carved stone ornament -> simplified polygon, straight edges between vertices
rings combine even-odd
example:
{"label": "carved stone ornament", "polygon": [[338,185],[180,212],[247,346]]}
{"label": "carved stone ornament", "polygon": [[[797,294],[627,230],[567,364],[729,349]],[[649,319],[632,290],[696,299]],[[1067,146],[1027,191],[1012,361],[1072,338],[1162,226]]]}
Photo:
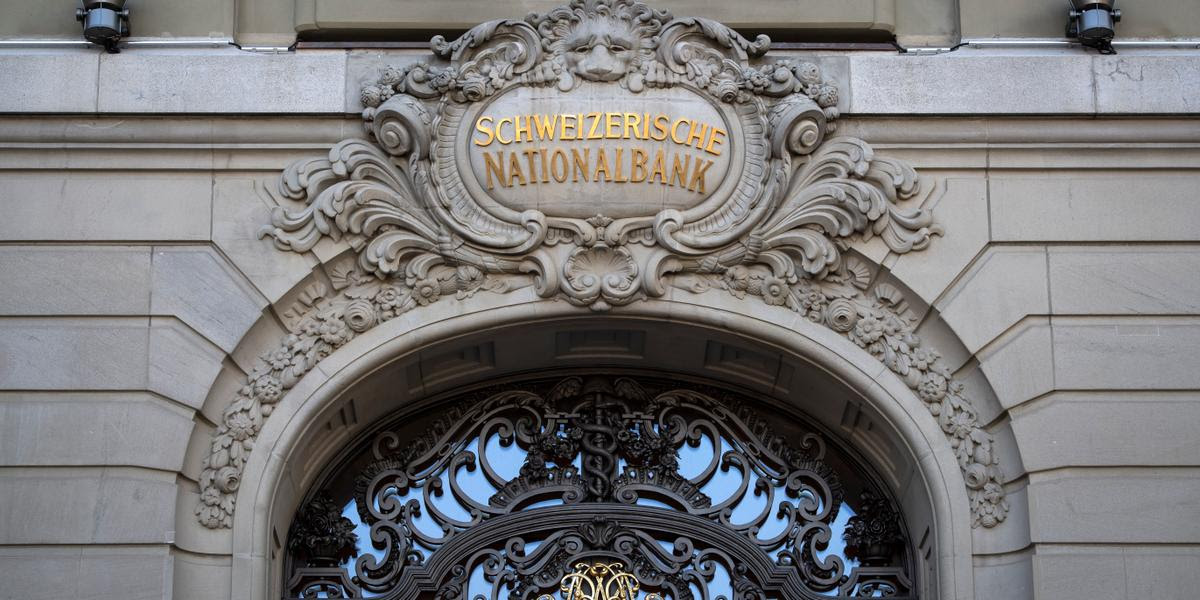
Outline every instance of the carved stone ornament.
{"label": "carved stone ornament", "polygon": [[319,290],[309,294],[290,334],[260,362],[223,415],[202,478],[198,517],[208,528],[231,527],[234,497],[250,447],[276,401],[321,359],[362,332],[405,312],[452,295],[460,299],[483,290],[502,293],[531,285],[539,296],[603,311],[641,299],[663,297],[671,287],[699,292],[711,288],[789,308],[841,334],[887,365],[926,403],[954,448],[967,485],[975,524],[992,528],[1008,513],[993,441],[936,351],[920,345],[900,290],[884,283],[871,287],[868,267],[842,254],[850,240],[878,237],[896,254],[924,248],[939,231],[929,211],[901,206],[918,192],[917,173],[902,161],[880,157],[861,139],[827,136],[834,128],[838,92],[813,63],[766,59],[767,37],[749,41],[720,23],[701,18],[678,18],[631,0],[573,0],[570,5],[525,18],[482,23],[451,43],[435,37],[431,46],[442,62],[385,69],[377,82],[361,90],[368,139],[346,139],[325,156],[297,162],[283,171],[278,192],[296,206],[277,209],[264,233],[282,250],[306,252],[324,237],[348,241],[357,252],[357,264],[332,273],[335,295]]}

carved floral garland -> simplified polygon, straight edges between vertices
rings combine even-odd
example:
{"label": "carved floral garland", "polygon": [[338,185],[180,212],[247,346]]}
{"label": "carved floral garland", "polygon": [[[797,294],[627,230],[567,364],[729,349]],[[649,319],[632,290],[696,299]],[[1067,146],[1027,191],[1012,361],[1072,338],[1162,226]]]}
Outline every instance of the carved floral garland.
{"label": "carved floral garland", "polygon": [[[538,295],[602,311],[641,299],[664,296],[669,286],[699,292],[718,287],[738,297],[757,296],[769,305],[786,307],[845,336],[900,376],[935,416],[954,449],[968,489],[975,524],[990,528],[1004,520],[1008,509],[992,439],[937,352],[921,345],[899,289],[884,283],[871,286],[869,269],[842,254],[848,239],[880,236],[894,253],[923,249],[938,230],[929,211],[902,208],[898,203],[917,194],[917,173],[900,161],[877,157],[864,141],[846,137],[824,140],[836,116],[837,88],[823,80],[816,65],[781,61],[752,67],[747,58],[765,53],[769,40],[748,41],[719,23],[697,18],[677,19],[631,0],[574,0],[571,5],[521,21],[494,21],[478,26],[451,44],[435,37],[434,50],[451,61],[447,67],[420,65],[386,70],[379,81],[363,89],[364,117],[371,140],[348,139],[332,147],[327,157],[300,161],[283,172],[279,193],[300,205],[299,210],[277,209],[265,231],[280,249],[306,253],[322,238],[346,239],[356,251],[357,263],[330,273],[337,295],[318,290],[306,297],[308,307],[276,349],[264,354],[224,413],[200,479],[199,521],[209,528],[231,528],[235,494],[256,436],[280,397],[321,360],[365,330],[453,293],[459,300],[483,290],[502,293],[530,285]],[[727,105],[759,133],[748,135],[746,173],[726,203],[695,221],[672,209],[641,219],[557,219],[532,210],[507,221],[477,205],[439,165],[439,160],[456,160],[433,135],[448,115],[462,114],[462,107],[513,87],[555,85],[565,93],[600,75],[569,49],[590,27],[637,47],[616,53],[602,79],[634,94],[648,87],[683,87]]]}

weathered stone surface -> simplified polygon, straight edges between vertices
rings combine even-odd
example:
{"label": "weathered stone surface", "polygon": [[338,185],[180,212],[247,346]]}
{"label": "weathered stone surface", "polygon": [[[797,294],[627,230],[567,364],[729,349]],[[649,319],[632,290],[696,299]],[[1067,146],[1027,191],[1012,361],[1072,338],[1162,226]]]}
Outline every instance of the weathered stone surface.
{"label": "weathered stone surface", "polygon": [[86,240],[116,241],[171,240],[208,240],[210,235],[211,203],[211,176],[205,173],[137,172],[60,172],[19,171],[0,173],[0,211],[5,216],[0,221],[0,240],[63,241]]}
{"label": "weathered stone surface", "polygon": [[1045,317],[1027,319],[999,338],[978,354],[981,370],[986,374],[1001,405],[1007,409],[1046,393],[1055,388],[1053,346],[1050,324]]}
{"label": "weathered stone surface", "polygon": [[927,179],[927,185],[943,186],[940,197],[932,207],[936,221],[945,230],[929,248],[916,255],[910,254],[899,255],[889,270],[928,303],[934,302],[987,244],[989,237],[986,179],[953,178],[942,181]]}
{"label": "weathered stone surface", "polygon": [[175,315],[224,351],[231,352],[247,329],[259,318],[266,301],[213,248],[201,246],[160,246],[154,248],[151,308],[153,313]]}
{"label": "weathered stone surface", "polygon": [[174,574],[172,590],[175,598],[230,598],[231,578],[230,570],[232,558],[227,556],[212,556],[179,552],[174,555],[173,576]]}
{"label": "weathered stone surface", "polygon": [[1138,247],[1120,246],[1056,246],[1049,248],[1049,266],[1051,297],[1054,313],[1063,315],[1092,314],[1200,314],[1200,246],[1157,246],[1147,245]]}
{"label": "weathered stone surface", "polygon": [[1200,356],[1196,352],[1196,344],[1200,337],[1200,319],[1193,317],[1053,317],[1055,381],[1060,389],[1200,389]]}
{"label": "weathered stone surface", "polygon": [[1069,466],[1146,465],[1188,466],[1200,464],[1200,395],[1193,392],[1162,392],[1096,391],[1092,392],[1056,392],[1035,402],[1014,409],[1012,427],[1018,441],[1026,467],[1033,471]]}
{"label": "weathered stone surface", "polygon": [[269,182],[249,175],[234,174],[227,176],[218,176],[214,185],[213,241],[222,251],[266,298],[276,300],[293,287],[310,272],[315,261],[304,255],[277,253],[269,239],[264,239],[259,235],[263,224],[269,222],[271,211],[275,204],[269,200],[265,187]]}
{"label": "weathered stone surface", "polygon": [[1056,174],[1051,177],[995,175],[989,179],[992,241],[1194,241],[1200,239],[1200,228],[1195,226],[1200,218],[1200,206],[1192,199],[1200,179],[1193,175],[1175,173],[1099,175],[1093,171]]}
{"label": "weathered stone surface", "polygon": [[147,379],[148,345],[147,319],[110,317],[98,318],[66,317],[44,318],[14,318],[0,318],[0,389],[35,390],[41,389],[64,390],[145,389]]}
{"label": "weathered stone surface", "polygon": [[0,51],[0,73],[4,74],[4,89],[0,93],[0,112],[72,112],[89,113],[97,110],[97,71],[99,54],[90,50],[55,52],[41,52],[23,49],[15,51]]}
{"label": "weathered stone surface", "polygon": [[148,314],[150,291],[150,247],[99,246],[75,247],[20,245],[0,247],[0,313],[11,315],[52,315],[59,314],[82,315],[96,314],[131,315]]}
{"label": "weathered stone surface", "polygon": [[1033,558],[1033,568],[1035,583],[1035,598],[1075,600],[1128,600],[1125,566],[1120,547],[1045,547],[1038,545]]}
{"label": "weathered stone surface", "polygon": [[0,395],[0,466],[138,466],[169,471],[181,469],[187,438],[193,427],[191,414],[183,408],[149,394],[136,392],[5,392]]}
{"label": "weathered stone surface", "polygon": [[951,327],[970,351],[978,350],[1026,316],[1049,314],[1049,307],[1045,249],[1040,247],[990,247],[955,284],[937,304],[942,317]]}
{"label": "weathered stone surface", "polygon": [[184,323],[174,318],[152,317],[150,325],[148,379],[148,388],[171,399],[196,409],[201,407],[226,354]]}
{"label": "weathered stone surface", "polygon": [[1169,543],[1200,544],[1200,522],[1192,517],[1200,511],[1200,468],[1160,468],[1140,467],[1132,468],[1081,469],[1073,468],[1031,474],[1029,486],[1031,530],[1034,542],[1091,543]]}
{"label": "weathered stone surface", "polygon": [[99,70],[98,112],[267,113],[283,112],[316,113],[343,112],[346,53],[342,51],[308,50],[294,53],[272,54],[245,53],[232,48],[228,50],[207,50],[199,58],[194,52],[163,50],[101,56]]}
{"label": "weathered stone surface", "polygon": [[1047,54],[1020,57],[990,55],[985,51],[961,50],[957,52],[933,56],[882,54],[852,54],[850,58],[851,94],[849,113],[882,114],[1077,113],[1094,113],[1095,105],[1091,94],[1079,91],[1092,89],[1091,57],[1077,53]]}
{"label": "weathered stone surface", "polygon": [[172,597],[172,583],[173,559],[167,546],[99,546],[0,546],[0,581],[4,582],[3,598],[17,600],[59,600],[67,598],[82,600],[159,600]]}
{"label": "weathered stone surface", "polygon": [[1097,109],[1101,112],[1112,113],[1200,112],[1200,63],[1195,56],[1178,56],[1121,54],[1116,56],[1099,56],[1094,59]]}
{"label": "weathered stone surface", "polygon": [[995,556],[976,557],[974,562],[975,598],[994,600],[1029,600],[1033,595],[1034,582],[1032,552],[1031,551]]}
{"label": "weathered stone surface", "polygon": [[126,467],[87,468],[83,467],[49,469],[39,468],[7,468],[0,471],[0,539],[6,544],[151,544],[169,542],[173,528],[176,488],[174,474]]}

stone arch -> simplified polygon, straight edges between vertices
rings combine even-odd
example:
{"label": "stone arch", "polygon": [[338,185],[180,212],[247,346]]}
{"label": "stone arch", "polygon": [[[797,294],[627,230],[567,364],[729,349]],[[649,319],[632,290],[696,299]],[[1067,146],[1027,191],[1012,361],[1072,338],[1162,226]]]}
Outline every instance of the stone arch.
{"label": "stone arch", "polygon": [[[740,304],[712,291],[683,298],[640,302],[611,315],[590,316],[563,302],[490,295],[433,305],[365,332],[330,355],[286,393],[260,431],[245,467],[231,530],[198,534],[224,538],[233,559],[231,589],[247,598],[270,598],[278,582],[279,550],[297,503],[330,454],[373,417],[386,412],[378,405],[348,402],[352,394],[387,370],[420,373],[420,361],[447,359],[450,373],[424,381],[412,397],[440,391],[444,386],[503,374],[514,367],[497,368],[478,337],[482,331],[493,337],[515,329],[541,328],[569,342],[572,332],[586,341],[590,331],[612,340],[640,329],[644,339],[609,343],[644,344],[645,332],[708,336],[707,369],[747,384],[769,372],[801,369],[842,385],[843,408],[821,416],[862,447],[870,461],[881,468],[902,503],[915,540],[928,560],[926,578],[935,573],[938,597],[972,597],[973,593],[971,514],[962,476],[949,443],[923,403],[901,379],[843,337],[780,308],[747,313]],[[180,530],[198,529],[190,511],[180,511]],[[778,395],[785,386],[775,382],[762,390]],[[660,370],[680,367],[659,363]]]}

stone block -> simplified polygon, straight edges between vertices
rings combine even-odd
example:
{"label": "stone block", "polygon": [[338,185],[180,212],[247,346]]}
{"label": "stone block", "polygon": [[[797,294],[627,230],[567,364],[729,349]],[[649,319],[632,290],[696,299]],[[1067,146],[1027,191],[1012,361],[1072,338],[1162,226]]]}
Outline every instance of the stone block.
{"label": "stone block", "polygon": [[1165,246],[1058,246],[1049,248],[1049,272],[1053,314],[1069,315],[1088,314],[1200,314],[1200,246]]}
{"label": "stone block", "polygon": [[1123,549],[1127,588],[1146,598],[1184,598],[1195,597],[1200,589],[1200,548],[1193,547],[1147,546],[1131,546]]}
{"label": "stone block", "polygon": [[1114,56],[1098,56],[1094,58],[1097,110],[1103,113],[1195,113],[1200,107],[1196,100],[1200,97],[1200,64],[1194,56],[1139,55],[1122,53]]}
{"label": "stone block", "polygon": [[158,600],[171,597],[172,558],[168,546],[40,546],[0,547],[0,580],[5,583],[1,598],[7,600],[110,600],[114,598],[125,600]]}
{"label": "stone block", "polygon": [[1024,552],[995,556],[976,556],[974,568],[975,597],[979,599],[996,600],[1028,600],[1033,597],[1033,557],[1031,552]]}
{"label": "stone block", "polygon": [[0,52],[0,71],[4,77],[4,88],[0,95],[0,112],[63,112],[89,113],[97,111],[97,83],[99,54],[89,48],[72,51],[42,51],[23,49]]}
{"label": "stone block", "polygon": [[188,599],[206,599],[229,598],[231,594],[231,566],[232,558],[227,556],[211,556],[181,552],[175,554],[173,591],[174,597]]}
{"label": "stone block", "polygon": [[1030,508],[1030,526],[1034,543],[1163,543],[1200,544],[1200,521],[1194,518],[1200,511],[1200,468],[1094,468],[1072,468],[1031,474],[1028,489]]}
{"label": "stone block", "polygon": [[123,467],[45,469],[40,468],[8,468],[0,470],[0,543],[13,545],[52,544],[153,544],[170,542],[174,528],[176,487],[174,474],[149,470]]}
{"label": "stone block", "polygon": [[148,338],[146,318],[103,317],[23,318],[0,318],[0,389],[32,390],[47,389],[56,390],[71,389],[120,390],[145,389],[147,380]]}
{"label": "stone block", "polygon": [[928,303],[933,303],[989,242],[986,180],[980,179],[954,178],[932,183],[944,189],[931,192],[940,196],[932,206],[935,221],[944,228],[944,234],[934,238],[932,244],[923,250],[900,255],[890,270],[911,289]]}
{"label": "stone block", "polygon": [[200,409],[217,374],[220,370],[225,353],[181,321],[172,318],[152,317],[150,324],[148,382],[149,389],[175,401],[196,409]]}
{"label": "stone block", "polygon": [[270,224],[271,209],[275,206],[263,186],[268,182],[247,175],[217,176],[214,186],[213,241],[266,298],[274,300],[279,298],[310,273],[315,261],[312,257],[277,249],[270,238],[260,237],[261,228]]}
{"label": "stone block", "polygon": [[1038,114],[1095,113],[1093,94],[1080,91],[1092,89],[1091,57],[1077,53],[1033,55],[1020,57],[989,55],[985,52],[967,50],[933,56],[865,53],[850,55],[850,114],[909,114],[920,115],[1002,113]]}
{"label": "stone block", "polygon": [[340,113],[344,111],[345,55],[343,51],[308,50],[290,53],[271,54],[209,49],[198,55],[195,51],[179,50],[146,51],[100,56],[99,72],[98,111],[122,113]]}
{"label": "stone block", "polygon": [[1068,466],[1188,466],[1200,464],[1200,394],[1193,392],[1073,392],[1055,392],[1040,400],[1012,410],[1012,426],[1028,470],[1037,471]]}
{"label": "stone block", "polygon": [[0,173],[0,209],[6,217],[0,220],[0,241],[72,241],[77,240],[132,241],[162,240],[183,241],[209,240],[211,225],[211,175],[198,172],[86,172],[17,171]]}
{"label": "stone block", "polygon": [[1003,335],[978,354],[980,366],[990,383],[1001,406],[1008,409],[1050,391],[1055,388],[1053,346],[1048,318],[1039,317],[1028,319]]}
{"label": "stone block", "polygon": [[1108,175],[1090,171],[1086,172],[1060,172],[1050,176],[998,174],[989,179],[992,241],[1200,241],[1200,204],[1194,201],[1195,191],[1200,185],[1200,177],[1188,174],[1145,174],[1125,172]]}
{"label": "stone block", "polygon": [[87,315],[94,314],[133,315],[148,314],[150,290],[150,249],[146,247],[123,247],[101,246],[76,247],[23,245],[0,247],[0,313],[11,315]]}
{"label": "stone block", "polygon": [[1045,249],[1040,247],[994,247],[988,249],[945,295],[936,305],[943,319],[958,335],[968,350],[977,351],[1026,316],[1049,314],[1049,306]]}
{"label": "stone block", "polygon": [[1200,355],[1195,351],[1200,337],[1200,317],[1052,317],[1054,347],[1055,381],[1060,389],[1200,389]]}
{"label": "stone block", "polygon": [[168,471],[178,470],[182,467],[186,441],[193,427],[191,413],[183,408],[149,394],[137,392],[7,392],[0,395],[0,466],[137,466]]}
{"label": "stone block", "polygon": [[266,303],[264,298],[212,248],[199,246],[163,246],[154,248],[151,307],[153,314],[175,315],[226,352],[231,352],[249,327],[259,318]]}
{"label": "stone block", "polygon": [[1033,568],[1035,592],[1034,597],[1038,600],[1128,600],[1124,563],[1119,547],[1099,548],[1080,547],[1048,548],[1038,546],[1033,557]]}

